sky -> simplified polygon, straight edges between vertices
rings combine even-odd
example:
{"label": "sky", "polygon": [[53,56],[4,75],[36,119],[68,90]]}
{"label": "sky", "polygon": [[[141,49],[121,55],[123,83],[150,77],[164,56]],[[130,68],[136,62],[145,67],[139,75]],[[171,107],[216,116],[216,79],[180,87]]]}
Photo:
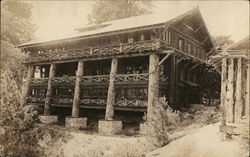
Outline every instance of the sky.
{"label": "sky", "polygon": [[[173,13],[176,9],[181,10],[186,10],[194,8],[199,6],[201,12],[205,22],[209,31],[212,36],[231,35],[231,39],[236,42],[247,36],[249,33],[249,1],[170,1],[166,0],[162,1],[158,0],[153,1],[154,8],[151,10],[156,13],[160,13],[170,9]],[[87,16],[91,11],[91,7],[95,2],[93,1],[29,1],[33,6],[32,13],[33,11],[33,19],[34,23],[38,26],[36,33],[38,37],[41,36],[51,35],[52,32],[57,31],[71,30],[85,25],[88,23]]]}

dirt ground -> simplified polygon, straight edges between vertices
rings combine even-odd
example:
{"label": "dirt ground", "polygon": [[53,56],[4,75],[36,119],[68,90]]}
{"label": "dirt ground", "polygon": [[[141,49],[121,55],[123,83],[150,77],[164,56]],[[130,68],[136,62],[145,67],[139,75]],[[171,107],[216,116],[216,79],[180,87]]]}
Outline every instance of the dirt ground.
{"label": "dirt ground", "polygon": [[[192,109],[188,109],[181,113],[181,121],[177,129],[170,132],[171,142],[167,145],[161,148],[156,149],[152,144],[143,137],[138,135],[134,136],[117,135],[115,136],[102,136],[97,133],[92,133],[75,130],[69,130],[61,126],[50,126],[50,129],[54,129],[63,133],[65,135],[63,136],[55,138],[49,136],[39,143],[43,146],[47,147],[45,154],[48,156],[81,157],[144,157],[145,155],[148,157],[221,157],[246,157],[247,153],[247,148],[238,138],[227,141],[221,141],[218,124],[219,118],[218,109],[215,107],[209,107],[198,105],[193,105]],[[50,145],[50,147],[46,146]]]}
{"label": "dirt ground", "polygon": [[219,128],[219,124],[217,123],[215,124],[211,124],[194,130],[190,133],[174,141],[173,141],[168,145],[159,149],[153,151],[147,154],[146,157],[201,157],[248,157],[247,151],[248,147],[238,138],[233,138],[232,140],[222,141],[220,137]]}

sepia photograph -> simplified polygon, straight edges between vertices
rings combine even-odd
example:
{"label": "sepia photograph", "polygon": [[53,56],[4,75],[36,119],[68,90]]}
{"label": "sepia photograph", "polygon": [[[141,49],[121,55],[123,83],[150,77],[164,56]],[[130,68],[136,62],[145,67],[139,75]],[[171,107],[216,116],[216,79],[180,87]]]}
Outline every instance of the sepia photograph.
{"label": "sepia photograph", "polygon": [[1,7],[0,109],[0,157],[250,157],[249,121],[250,111],[250,37],[249,33],[250,3],[246,0],[209,0],[205,1],[199,0],[174,1],[170,0],[1,0]]}

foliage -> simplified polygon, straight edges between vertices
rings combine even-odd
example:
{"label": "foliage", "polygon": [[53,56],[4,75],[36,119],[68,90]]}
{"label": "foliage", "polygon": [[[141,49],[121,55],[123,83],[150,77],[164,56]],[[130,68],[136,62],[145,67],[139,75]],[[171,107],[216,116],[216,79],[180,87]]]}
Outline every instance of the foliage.
{"label": "foliage", "polygon": [[229,38],[231,38],[230,34],[229,36],[217,36],[213,37],[213,40],[215,44],[215,46],[217,49],[222,48],[224,48],[232,44],[233,43],[235,42]]}
{"label": "foliage", "polygon": [[33,39],[35,30],[36,28],[34,24],[32,22],[32,14],[31,10],[32,6],[29,3],[20,1],[12,0],[6,0],[1,3],[1,39],[9,42],[15,46],[23,42],[29,41],[29,40]]}
{"label": "foliage", "polygon": [[16,156],[36,156],[38,150],[35,149],[38,141],[37,136],[37,128],[33,127],[33,124],[36,119],[37,115],[36,107],[28,105],[24,106],[20,105],[20,98],[21,94],[20,89],[17,83],[13,78],[13,73],[10,69],[5,69],[1,74],[1,91],[0,96],[1,96],[0,100],[1,104],[0,109],[0,124],[2,131],[0,138],[0,144],[2,148],[0,152],[1,155]]}
{"label": "foliage", "polygon": [[166,98],[160,98],[156,108],[152,109],[154,110],[151,120],[147,122],[147,136],[148,140],[152,142],[152,144],[153,144],[159,147],[166,145],[169,141],[170,139],[169,135],[169,131],[175,129],[180,121],[180,115],[178,111],[174,111],[168,104],[168,102],[164,99]]}
{"label": "foliage", "polygon": [[91,14],[88,15],[88,19],[90,24],[94,23],[97,24],[107,21],[119,19],[128,17],[140,15],[144,14],[149,13],[152,6],[151,0],[106,0],[104,1],[96,1],[92,9]]}
{"label": "foliage", "polygon": [[26,56],[22,54],[20,49],[16,48],[15,49],[16,45],[31,39],[33,35],[35,27],[31,22],[31,5],[25,2],[10,0],[1,2],[1,16],[2,20],[1,25],[1,76],[0,109],[0,127],[1,131],[0,136],[0,155],[9,156],[38,156],[38,149],[36,149],[37,144],[38,140],[37,128],[33,126],[33,124],[37,117],[37,112],[36,107],[28,105],[23,106],[20,102],[21,94],[21,88],[25,71],[25,67],[22,63],[22,61]]}
{"label": "foliage", "polygon": [[215,67],[210,67],[206,69],[205,70],[202,74],[201,81],[201,85],[202,89],[203,97],[209,100],[209,105],[211,105],[212,98],[213,99],[219,99],[220,97],[220,90],[221,78],[220,74],[216,71]]}

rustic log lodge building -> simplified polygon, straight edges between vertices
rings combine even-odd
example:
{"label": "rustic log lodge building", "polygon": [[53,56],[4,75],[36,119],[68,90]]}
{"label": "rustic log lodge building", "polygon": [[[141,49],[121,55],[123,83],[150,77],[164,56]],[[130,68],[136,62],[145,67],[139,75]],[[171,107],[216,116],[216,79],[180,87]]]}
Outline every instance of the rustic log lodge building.
{"label": "rustic log lodge building", "polygon": [[208,65],[207,61],[210,54],[214,53],[214,46],[201,14],[198,7],[184,13],[167,13],[161,16],[155,16],[158,14],[151,14],[110,21],[96,25],[90,25],[83,28],[77,29],[70,33],[64,33],[58,36],[51,34],[50,39],[39,39],[19,45],[23,52],[31,56],[24,61],[28,68],[25,90],[23,96],[25,104],[35,104],[44,108],[44,114],[40,120],[49,123],[57,120],[57,116],[52,114],[52,110],[62,111],[66,108],[72,112],[66,119],[66,126],[81,128],[86,127],[88,118],[95,117],[95,114],[100,114],[98,128],[100,132],[111,132],[115,133],[120,130],[122,126],[122,122],[127,122],[119,114],[129,117],[140,117],[141,121],[144,114],[151,112],[151,107],[157,107],[155,103],[159,97],[165,97],[172,108],[177,109],[187,104],[200,102],[200,79],[205,67]]}

